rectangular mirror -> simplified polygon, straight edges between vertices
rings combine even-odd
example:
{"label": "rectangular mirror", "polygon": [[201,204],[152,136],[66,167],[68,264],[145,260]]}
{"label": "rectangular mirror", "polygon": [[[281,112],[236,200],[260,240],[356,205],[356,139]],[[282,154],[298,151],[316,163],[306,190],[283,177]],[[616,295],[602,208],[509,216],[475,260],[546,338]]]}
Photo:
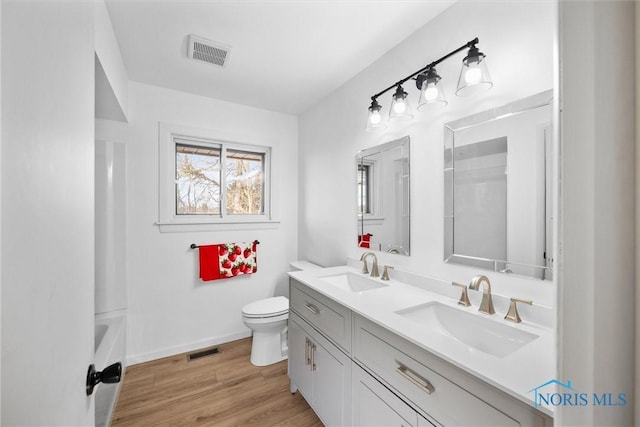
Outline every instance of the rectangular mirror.
{"label": "rectangular mirror", "polygon": [[546,280],[552,280],[553,244],[552,238],[553,220],[552,177],[552,90],[545,92],[493,109],[445,124],[444,137],[444,262],[462,264],[504,273],[514,273]]}
{"label": "rectangular mirror", "polygon": [[405,137],[374,147],[360,151],[356,154],[357,166],[358,245],[361,248],[405,255],[410,255],[409,167],[409,135]]}

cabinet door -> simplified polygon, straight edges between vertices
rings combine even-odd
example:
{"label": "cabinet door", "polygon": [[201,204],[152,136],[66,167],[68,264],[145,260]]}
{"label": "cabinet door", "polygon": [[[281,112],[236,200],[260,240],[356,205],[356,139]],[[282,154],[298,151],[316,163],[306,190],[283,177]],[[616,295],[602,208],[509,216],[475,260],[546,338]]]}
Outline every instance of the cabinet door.
{"label": "cabinet door", "polygon": [[386,427],[395,426],[414,427],[418,425],[418,416],[416,412],[364,370],[354,363],[352,368],[353,378],[353,426],[369,427],[384,426]]}
{"label": "cabinet door", "polygon": [[351,360],[326,339],[318,335],[313,345],[312,365],[313,373],[313,406],[317,414],[326,426],[351,426]]}
{"label": "cabinet door", "polygon": [[310,362],[311,352],[311,342],[304,331],[293,318],[290,318],[288,332],[288,350],[289,354],[288,367],[289,378],[295,385],[309,403],[313,403],[312,384],[312,374]]}

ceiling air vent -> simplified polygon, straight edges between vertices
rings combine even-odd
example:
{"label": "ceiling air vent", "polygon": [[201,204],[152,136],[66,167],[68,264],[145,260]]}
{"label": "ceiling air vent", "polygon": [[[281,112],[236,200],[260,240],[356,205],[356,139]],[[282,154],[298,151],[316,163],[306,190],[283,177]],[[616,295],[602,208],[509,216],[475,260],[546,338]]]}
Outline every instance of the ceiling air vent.
{"label": "ceiling air vent", "polygon": [[223,67],[229,58],[230,51],[230,47],[219,43],[215,42],[193,35],[189,35],[188,46],[188,57],[197,60]]}

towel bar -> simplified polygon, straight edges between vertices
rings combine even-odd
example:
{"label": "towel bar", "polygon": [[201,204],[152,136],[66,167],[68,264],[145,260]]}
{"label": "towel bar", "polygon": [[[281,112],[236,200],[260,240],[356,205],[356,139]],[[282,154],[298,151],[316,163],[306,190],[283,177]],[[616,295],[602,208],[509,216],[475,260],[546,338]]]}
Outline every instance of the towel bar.
{"label": "towel bar", "polygon": [[[190,246],[190,249],[195,249],[200,247],[201,246],[194,244],[196,243],[192,243]],[[255,244],[259,244],[261,243],[257,240],[254,240],[253,243]]]}

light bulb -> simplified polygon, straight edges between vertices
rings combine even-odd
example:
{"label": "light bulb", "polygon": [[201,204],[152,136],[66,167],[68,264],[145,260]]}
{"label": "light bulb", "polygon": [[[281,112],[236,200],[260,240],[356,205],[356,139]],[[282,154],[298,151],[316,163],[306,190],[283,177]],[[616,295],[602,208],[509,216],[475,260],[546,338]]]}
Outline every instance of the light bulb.
{"label": "light bulb", "polygon": [[465,82],[469,85],[473,85],[479,83],[482,77],[482,73],[481,69],[477,66],[473,66],[475,67],[469,67],[467,71],[466,69],[465,76]]}
{"label": "light bulb", "polygon": [[428,102],[434,101],[434,100],[438,98],[438,88],[433,84],[429,84],[424,92],[424,99]]}
{"label": "light bulb", "polygon": [[381,121],[381,116],[379,112],[380,111],[373,111],[370,116],[369,121],[371,125],[376,125],[380,123]]}
{"label": "light bulb", "polygon": [[406,104],[404,100],[398,100],[394,105],[394,112],[398,114],[402,114],[405,113],[406,109]]}

